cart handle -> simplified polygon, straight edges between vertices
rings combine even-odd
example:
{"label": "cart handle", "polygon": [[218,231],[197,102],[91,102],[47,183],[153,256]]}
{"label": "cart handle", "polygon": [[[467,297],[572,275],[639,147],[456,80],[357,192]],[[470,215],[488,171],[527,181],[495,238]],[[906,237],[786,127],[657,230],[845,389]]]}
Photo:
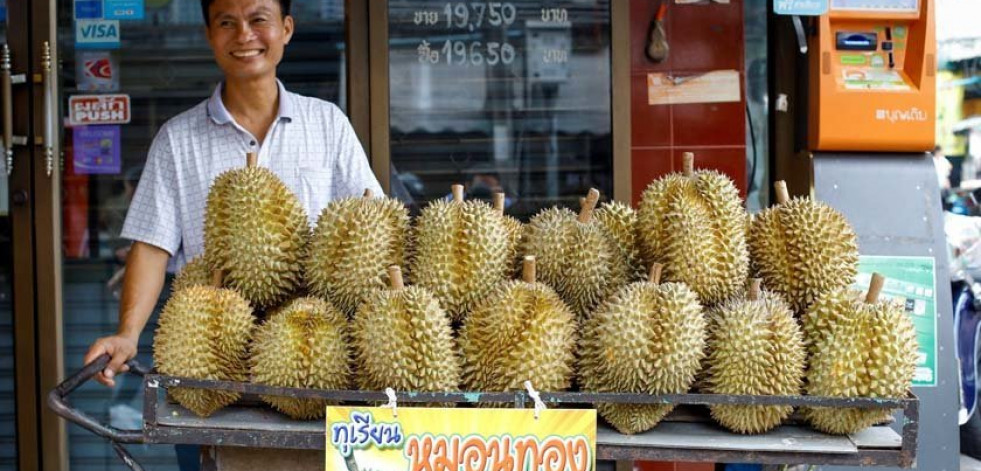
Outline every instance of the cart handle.
{"label": "cart handle", "polygon": [[[88,381],[107,366],[111,358],[108,354],[104,354],[65,380],[48,393],[47,403],[50,409],[63,418],[84,428],[95,434],[113,442],[117,453],[127,464],[135,462],[118,443],[141,444],[145,442],[142,430],[122,430],[100,422],[81,411],[72,407],[67,400],[67,396],[83,384]],[[148,369],[144,367],[135,360],[131,360],[127,362],[131,372],[141,375],[148,373]]]}

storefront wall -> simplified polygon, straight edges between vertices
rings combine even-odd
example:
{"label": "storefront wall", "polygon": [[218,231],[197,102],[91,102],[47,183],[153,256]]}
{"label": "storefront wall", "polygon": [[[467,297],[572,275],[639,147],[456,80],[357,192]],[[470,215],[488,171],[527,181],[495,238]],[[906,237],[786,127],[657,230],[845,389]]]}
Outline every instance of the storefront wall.
{"label": "storefront wall", "polygon": [[[742,3],[670,6],[666,26],[672,49],[667,63],[651,64],[643,57],[644,37],[653,13],[647,2],[514,0],[503,2],[292,0],[296,30],[278,74],[291,91],[332,101],[348,113],[384,188],[415,210],[449,192],[450,183],[465,182],[476,199],[502,189],[509,195],[508,212],[525,219],[548,205],[576,206],[589,187],[599,188],[605,197],[634,201],[651,179],[678,168],[681,151],[696,151],[696,166],[724,170],[746,191]],[[118,20],[104,18],[110,12],[85,10],[85,0],[31,2],[33,23],[23,22],[8,43],[29,45],[34,71],[40,74],[45,39],[53,56],[51,99],[46,106],[42,85],[16,95],[40,145],[20,149],[30,166],[15,168],[5,194],[9,198],[19,190],[18,177],[30,193],[25,203],[0,215],[0,279],[15,279],[0,285],[0,469],[125,470],[107,442],[54,416],[38,399],[67,373],[77,370],[91,341],[116,331],[120,284],[128,244],[118,236],[153,137],[167,120],[207,98],[221,77],[204,37],[199,0],[149,0],[125,3],[142,5],[142,17],[124,8]],[[736,72],[736,99],[712,103],[650,104],[646,82],[650,73],[692,78],[718,69]],[[139,379],[125,375],[113,391],[90,383],[75,393],[72,405],[119,428],[139,428],[141,400]],[[129,123],[77,125],[68,119],[73,103],[92,95],[126,95],[129,103]],[[134,446],[129,449],[148,469],[178,469],[177,452],[170,446]],[[117,29],[118,39],[88,45],[78,24],[80,18]],[[154,316],[141,337],[139,361],[151,364]],[[16,447],[10,403],[16,396],[18,409]],[[5,13],[27,15],[27,6],[19,5]],[[48,125],[56,139],[43,140]],[[159,303],[166,302],[169,282]]]}

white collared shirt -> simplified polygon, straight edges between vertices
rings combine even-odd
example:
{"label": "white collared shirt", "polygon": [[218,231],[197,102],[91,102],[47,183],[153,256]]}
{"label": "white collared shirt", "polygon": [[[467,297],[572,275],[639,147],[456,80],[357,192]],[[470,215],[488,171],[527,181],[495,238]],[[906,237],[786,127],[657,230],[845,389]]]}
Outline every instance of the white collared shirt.
{"label": "white collared shirt", "polygon": [[244,167],[246,152],[258,152],[258,166],[269,168],[295,193],[306,210],[312,226],[327,202],[337,198],[360,195],[369,187],[377,196],[383,193],[348,119],[338,107],[326,101],[289,92],[278,82],[280,100],[278,114],[260,146],[254,136],[236,122],[221,101],[222,84],[218,85],[210,98],[166,122],[152,142],[143,173],[128,211],[121,237],[157,246],[171,254],[178,268],[204,252],[204,225],[206,201],[210,185],[214,178],[227,170]]}

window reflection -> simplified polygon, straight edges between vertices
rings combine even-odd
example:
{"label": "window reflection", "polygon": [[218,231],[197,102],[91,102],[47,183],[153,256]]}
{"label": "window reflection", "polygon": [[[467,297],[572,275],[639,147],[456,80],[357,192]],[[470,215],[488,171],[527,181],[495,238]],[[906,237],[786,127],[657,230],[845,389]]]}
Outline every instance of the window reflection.
{"label": "window reflection", "polygon": [[390,128],[393,193],[416,210],[430,200],[446,196],[452,183],[465,182],[470,197],[490,199],[491,191],[504,190],[508,195],[508,213],[525,219],[542,208],[558,204],[574,207],[590,186],[612,194],[612,165],[610,65],[610,0],[545,1],[515,0],[506,2],[390,0],[389,5]]}

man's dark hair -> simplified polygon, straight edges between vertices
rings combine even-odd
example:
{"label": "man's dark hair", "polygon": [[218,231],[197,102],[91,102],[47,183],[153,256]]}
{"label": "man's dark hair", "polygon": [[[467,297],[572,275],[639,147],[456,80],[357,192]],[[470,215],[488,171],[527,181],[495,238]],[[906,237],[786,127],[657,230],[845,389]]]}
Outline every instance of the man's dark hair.
{"label": "man's dark hair", "polygon": [[[209,11],[210,5],[215,1],[213,0],[201,0],[201,7],[205,25],[210,26]],[[284,17],[290,14],[291,0],[278,0],[280,7],[282,16]]]}

